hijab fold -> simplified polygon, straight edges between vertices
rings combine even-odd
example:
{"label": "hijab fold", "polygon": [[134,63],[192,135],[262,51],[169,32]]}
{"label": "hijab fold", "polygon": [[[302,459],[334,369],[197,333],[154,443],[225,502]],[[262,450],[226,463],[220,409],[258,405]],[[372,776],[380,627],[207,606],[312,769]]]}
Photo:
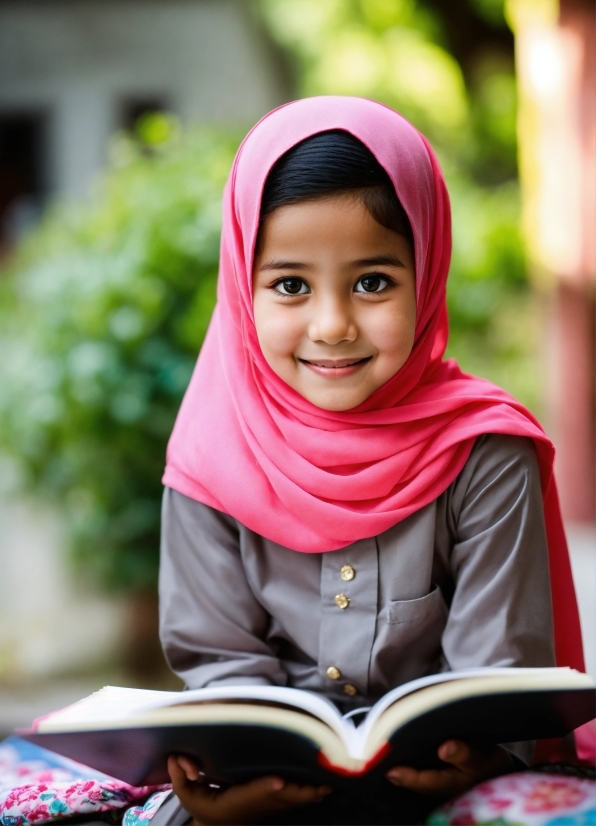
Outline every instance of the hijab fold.
{"label": "hijab fold", "polygon": [[[451,253],[450,204],[440,166],[425,138],[400,115],[379,103],[351,97],[321,97],[292,102],[265,116],[246,137],[237,154],[225,191],[217,306],[169,443],[164,484],[194,499],[230,515],[258,534],[300,553],[320,553],[336,550],[363,538],[378,535],[437,498],[452,483],[466,463],[477,437],[488,432],[530,437],[535,443],[540,466],[551,575],[557,663],[584,670],[578,613],[553,471],[554,447],[535,418],[520,403],[490,382],[465,374],[453,360],[443,360],[448,337],[446,285]],[[413,352],[398,373],[357,408],[343,412],[326,411],[312,405],[276,376],[263,358],[256,334],[252,304],[252,264],[263,186],[273,164],[294,145],[316,133],[344,129],[366,145],[390,177],[411,224],[414,237],[416,269],[417,320]]]}

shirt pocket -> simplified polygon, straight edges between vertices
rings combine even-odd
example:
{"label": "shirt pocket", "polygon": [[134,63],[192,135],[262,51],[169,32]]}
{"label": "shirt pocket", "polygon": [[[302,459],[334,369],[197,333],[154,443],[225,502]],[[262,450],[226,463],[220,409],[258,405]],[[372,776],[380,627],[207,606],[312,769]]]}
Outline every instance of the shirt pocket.
{"label": "shirt pocket", "polygon": [[448,609],[440,589],[436,585],[428,595],[412,600],[393,600],[388,602],[387,623],[391,625],[411,626],[417,634],[426,628],[440,625],[444,625],[448,614]]}
{"label": "shirt pocket", "polygon": [[395,686],[429,673],[434,673],[439,670],[442,656],[442,636],[447,622],[448,610],[440,589],[435,586],[430,593],[417,599],[409,600],[394,600],[386,602],[378,622],[378,635],[373,653],[373,678],[370,683],[378,693],[383,693]]}

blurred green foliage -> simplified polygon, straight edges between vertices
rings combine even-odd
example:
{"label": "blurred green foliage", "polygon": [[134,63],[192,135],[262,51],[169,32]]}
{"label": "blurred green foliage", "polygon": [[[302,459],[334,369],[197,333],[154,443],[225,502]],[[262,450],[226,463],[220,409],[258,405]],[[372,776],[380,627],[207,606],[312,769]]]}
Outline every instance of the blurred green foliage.
{"label": "blurred green foliage", "polygon": [[157,569],[161,486],[166,444],[214,306],[218,262],[222,191],[238,142],[238,135],[205,129],[179,136],[176,123],[162,114],[144,118],[138,125],[139,140],[121,136],[114,142],[112,166],[88,202],[55,208],[23,246],[1,285],[0,429],[4,451],[11,454],[22,484],[54,497],[66,509],[73,532],[75,556],[91,579],[113,588],[154,586]]}

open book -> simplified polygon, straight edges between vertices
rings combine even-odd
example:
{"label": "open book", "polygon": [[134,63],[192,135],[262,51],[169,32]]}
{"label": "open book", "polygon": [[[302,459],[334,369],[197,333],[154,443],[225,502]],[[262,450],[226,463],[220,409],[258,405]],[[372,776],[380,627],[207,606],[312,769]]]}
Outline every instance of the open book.
{"label": "open book", "polygon": [[451,736],[481,744],[500,743],[562,736],[596,716],[596,685],[590,677],[568,668],[522,669],[487,668],[441,674],[414,680],[389,692],[370,709],[359,726],[354,723],[355,712],[343,717],[332,702],[319,695],[291,688],[252,686],[227,686],[177,692],[166,692],[108,687],[66,708],[36,720],[31,730],[17,732],[26,739],[135,785],[168,782],[166,764],[169,753],[183,753],[194,759],[208,776],[221,783],[241,782],[265,774],[278,774],[296,782],[341,784],[347,779],[378,774],[397,764],[437,765],[436,749]]}

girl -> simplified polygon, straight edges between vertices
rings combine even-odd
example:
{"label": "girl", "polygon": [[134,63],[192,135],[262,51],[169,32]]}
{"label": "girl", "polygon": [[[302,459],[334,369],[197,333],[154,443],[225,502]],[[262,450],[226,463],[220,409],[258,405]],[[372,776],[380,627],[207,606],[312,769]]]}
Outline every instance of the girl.
{"label": "girl", "polygon": [[[552,469],[553,447],[532,415],[497,386],[463,373],[455,362],[442,360],[448,337],[445,293],[451,246],[449,202],[439,164],[425,139],[397,113],[373,101],[343,97],[298,100],[270,113],[251,131],[239,150],[225,192],[218,304],[169,445],[165,484],[160,594],[162,643],[170,665],[190,688],[235,683],[288,685],[325,694],[346,710],[370,704],[396,685],[426,674],[477,666],[583,666],[578,618]],[[448,741],[437,752],[446,768],[430,772],[395,766],[373,800],[348,800],[323,788],[301,788],[274,777],[216,792],[201,783],[199,769],[183,758],[169,758],[174,791],[197,823],[309,822],[418,823],[437,795],[450,796],[531,758],[524,743],[480,751],[458,741]]]}

